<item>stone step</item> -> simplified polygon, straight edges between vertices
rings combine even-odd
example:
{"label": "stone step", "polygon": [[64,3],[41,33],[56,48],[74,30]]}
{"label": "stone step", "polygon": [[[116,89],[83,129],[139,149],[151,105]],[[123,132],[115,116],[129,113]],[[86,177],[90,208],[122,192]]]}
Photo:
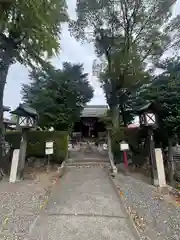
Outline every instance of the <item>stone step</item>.
{"label": "stone step", "polygon": [[87,163],[88,162],[89,163],[90,162],[94,163],[99,162],[97,163],[103,162],[107,162],[105,163],[109,162],[109,159],[106,158],[102,159],[96,158],[98,159],[94,158],[85,158],[81,159],[69,159],[65,162],[69,163],[78,162],[79,163],[83,162]]}
{"label": "stone step", "polygon": [[65,167],[71,167],[69,168],[74,167],[81,168],[85,168],[88,167],[86,168],[97,167],[110,167],[110,164],[106,163],[88,163],[84,164],[80,163],[82,164],[76,163],[72,164],[66,164]]}
{"label": "stone step", "polygon": [[84,159],[80,160],[77,160],[73,159],[75,160],[70,160],[66,161],[66,166],[70,166],[83,165],[83,166],[90,165],[109,165],[110,163],[108,159],[99,159],[98,161],[96,160],[97,161],[90,159],[86,160]]}
{"label": "stone step", "polygon": [[66,165],[80,164],[110,164],[110,162],[108,161],[103,161],[105,162],[101,161],[102,162],[87,161],[82,162],[81,160],[81,162],[77,161],[72,161],[74,162],[66,162]]}

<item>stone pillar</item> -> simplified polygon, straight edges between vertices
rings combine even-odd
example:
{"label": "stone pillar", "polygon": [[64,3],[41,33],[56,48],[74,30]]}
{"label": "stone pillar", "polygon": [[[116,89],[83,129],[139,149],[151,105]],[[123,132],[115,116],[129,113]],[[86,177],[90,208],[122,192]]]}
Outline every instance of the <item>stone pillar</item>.
{"label": "stone pillar", "polygon": [[16,182],[17,178],[18,163],[19,161],[19,149],[15,149],[13,152],[12,162],[11,164],[11,168],[9,182],[14,183]]}
{"label": "stone pillar", "polygon": [[155,157],[157,169],[158,183],[157,183],[159,187],[165,187],[166,185],[166,181],[164,167],[164,163],[163,159],[162,150],[160,148],[156,148],[155,151],[155,156],[157,157]]}

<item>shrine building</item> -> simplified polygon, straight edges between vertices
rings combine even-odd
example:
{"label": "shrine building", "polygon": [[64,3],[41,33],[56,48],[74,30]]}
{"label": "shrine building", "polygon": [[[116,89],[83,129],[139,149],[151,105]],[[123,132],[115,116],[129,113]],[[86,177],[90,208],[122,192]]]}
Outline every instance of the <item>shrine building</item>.
{"label": "shrine building", "polygon": [[105,135],[106,133],[106,128],[104,123],[102,120],[102,118],[106,113],[108,109],[108,106],[106,105],[87,105],[82,112],[81,116],[79,121],[74,124],[73,136],[74,135],[78,135],[82,138],[98,138]]}

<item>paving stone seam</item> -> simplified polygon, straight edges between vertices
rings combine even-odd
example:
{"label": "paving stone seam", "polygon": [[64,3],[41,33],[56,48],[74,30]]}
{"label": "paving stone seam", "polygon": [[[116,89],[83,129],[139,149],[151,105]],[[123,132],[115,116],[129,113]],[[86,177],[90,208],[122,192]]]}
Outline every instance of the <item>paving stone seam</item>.
{"label": "paving stone seam", "polygon": [[88,214],[84,213],[85,214],[81,213],[50,213],[44,212],[44,215],[49,216],[67,216],[82,217],[94,217],[109,218],[124,219],[128,219],[128,217],[121,216],[115,215],[103,215],[99,214],[87,213]]}

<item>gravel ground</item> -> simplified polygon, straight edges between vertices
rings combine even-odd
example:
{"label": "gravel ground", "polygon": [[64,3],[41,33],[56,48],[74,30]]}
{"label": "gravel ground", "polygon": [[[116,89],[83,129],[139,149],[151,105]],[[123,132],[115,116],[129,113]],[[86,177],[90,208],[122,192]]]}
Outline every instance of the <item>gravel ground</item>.
{"label": "gravel ground", "polygon": [[118,173],[116,177],[113,180],[116,185],[124,203],[134,219],[138,229],[143,239],[160,240],[180,240],[180,206],[176,205],[174,201],[169,201],[171,200],[169,196],[166,196],[159,193],[158,192],[157,188],[147,183],[136,176],[128,174]]}
{"label": "gravel ground", "polygon": [[[4,179],[4,180],[0,182],[0,239],[13,239],[11,240],[20,239],[24,239],[28,232],[31,225],[37,217],[41,211],[42,207],[51,191],[52,186],[53,186],[58,173],[53,170],[47,173],[43,171],[38,173],[37,171],[32,174],[26,174],[25,180],[12,184],[8,182],[8,179]],[[32,169],[29,169],[31,173],[32,173]],[[28,176],[31,175],[31,177]]]}

